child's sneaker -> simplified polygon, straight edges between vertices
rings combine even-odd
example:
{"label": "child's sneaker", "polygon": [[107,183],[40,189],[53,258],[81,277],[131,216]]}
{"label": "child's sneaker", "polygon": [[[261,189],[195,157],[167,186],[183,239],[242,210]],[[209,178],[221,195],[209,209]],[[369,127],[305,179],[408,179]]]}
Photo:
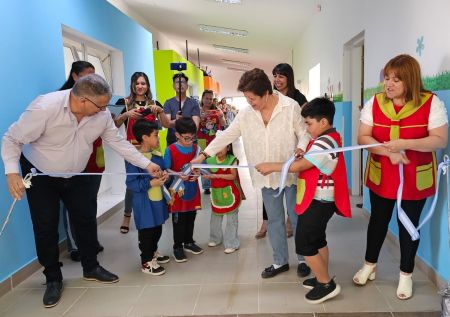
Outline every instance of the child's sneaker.
{"label": "child's sneaker", "polygon": [[335,283],[334,279],[332,279],[327,283],[323,283],[317,282],[313,289],[310,290],[305,296],[305,300],[309,303],[313,304],[317,304],[321,303],[338,295],[341,289],[340,285]]}
{"label": "child's sneaker", "polygon": [[180,263],[188,261],[183,248],[177,248],[175,249],[174,250],[174,257],[176,262]]}
{"label": "child's sneaker", "polygon": [[154,255],[154,259],[155,257],[157,261],[159,264],[164,264],[169,262],[170,261],[170,257],[165,255],[160,254],[157,250]]}
{"label": "child's sneaker", "polygon": [[165,273],[165,269],[157,263],[156,259],[154,258],[153,260],[142,264],[141,271],[144,273],[157,276],[157,275],[161,275]]}
{"label": "child's sneaker", "polygon": [[237,248],[226,248],[224,251],[225,254],[229,254],[233,253],[239,249]]}
{"label": "child's sneaker", "polygon": [[312,277],[314,278],[305,279],[302,284],[302,286],[308,289],[312,289],[316,286],[317,282],[317,281],[316,277]]}
{"label": "child's sneaker", "polygon": [[197,255],[202,253],[205,251],[193,242],[191,243],[185,243],[184,245],[184,249],[187,251]]}

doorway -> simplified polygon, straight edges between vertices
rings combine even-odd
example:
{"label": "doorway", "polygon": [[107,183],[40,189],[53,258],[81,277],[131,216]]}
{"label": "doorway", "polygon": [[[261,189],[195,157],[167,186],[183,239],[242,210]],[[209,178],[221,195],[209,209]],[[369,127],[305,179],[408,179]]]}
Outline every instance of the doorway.
{"label": "doorway", "polygon": [[[360,114],[364,102],[363,98],[364,94],[364,31],[363,31],[344,44],[343,81],[343,94],[344,100],[350,100],[352,105],[351,114],[351,125],[352,129],[351,140],[351,145],[356,145]],[[351,156],[351,195],[361,196],[363,191],[363,150],[359,151],[352,151]]]}

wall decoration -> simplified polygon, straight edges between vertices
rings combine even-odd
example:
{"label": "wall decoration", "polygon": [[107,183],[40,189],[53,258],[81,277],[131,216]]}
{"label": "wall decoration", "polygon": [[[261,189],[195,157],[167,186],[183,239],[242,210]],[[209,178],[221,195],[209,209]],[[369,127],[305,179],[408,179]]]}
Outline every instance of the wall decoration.
{"label": "wall decoration", "polygon": [[423,49],[424,51],[424,43],[423,45],[424,38],[422,35],[421,37],[417,39],[417,45],[416,52],[420,57],[422,54]]}

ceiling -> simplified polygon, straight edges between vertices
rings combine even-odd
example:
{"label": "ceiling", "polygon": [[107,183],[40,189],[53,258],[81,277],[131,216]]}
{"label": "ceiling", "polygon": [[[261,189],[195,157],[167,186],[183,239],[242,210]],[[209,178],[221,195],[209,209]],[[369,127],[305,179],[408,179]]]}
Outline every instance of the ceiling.
{"label": "ceiling", "polygon": [[[189,60],[197,66],[199,63],[197,49],[199,50],[201,68],[210,71],[213,78],[221,84],[221,96],[225,97],[241,95],[236,89],[242,71],[230,70],[226,67],[243,69],[262,68],[271,77],[271,72],[274,66],[281,62],[292,63],[292,48],[296,43],[301,33],[307,26],[312,18],[317,12],[318,0],[242,0],[242,4],[232,4],[222,3],[215,0],[108,0],[115,6],[150,30],[152,26],[162,33],[175,47],[163,47],[159,43],[159,49],[176,49],[180,55],[186,57],[186,39],[188,43],[188,52]],[[248,37],[238,37],[200,31],[199,24],[209,25],[248,31]],[[248,54],[219,51],[213,47],[213,44],[244,48],[249,50]],[[222,59],[248,63],[248,66],[225,64]]]}

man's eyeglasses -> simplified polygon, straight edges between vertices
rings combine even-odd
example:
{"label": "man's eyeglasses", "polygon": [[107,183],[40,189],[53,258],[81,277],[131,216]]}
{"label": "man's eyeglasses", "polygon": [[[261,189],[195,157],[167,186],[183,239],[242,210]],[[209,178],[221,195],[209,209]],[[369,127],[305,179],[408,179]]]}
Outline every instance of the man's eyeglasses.
{"label": "man's eyeglasses", "polygon": [[97,105],[97,104],[90,99],[86,97],[82,97],[84,98],[90,102],[96,107],[102,111],[106,110],[106,109],[108,105],[102,106]]}

